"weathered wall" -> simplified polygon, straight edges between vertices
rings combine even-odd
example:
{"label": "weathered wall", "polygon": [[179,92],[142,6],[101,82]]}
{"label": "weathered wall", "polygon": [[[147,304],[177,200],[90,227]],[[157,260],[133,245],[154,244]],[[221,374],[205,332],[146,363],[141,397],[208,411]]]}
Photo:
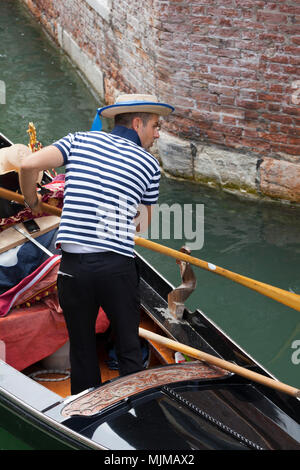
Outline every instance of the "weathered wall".
{"label": "weathered wall", "polygon": [[300,6],[298,1],[278,0],[150,0],[143,2],[131,0],[23,0],[50,33],[71,56],[107,103],[113,102],[115,95],[121,92],[146,92],[158,94],[159,98],[175,105],[176,111],[165,124],[158,148],[163,167],[170,174],[255,194],[300,202],[300,110],[298,94],[300,87]]}

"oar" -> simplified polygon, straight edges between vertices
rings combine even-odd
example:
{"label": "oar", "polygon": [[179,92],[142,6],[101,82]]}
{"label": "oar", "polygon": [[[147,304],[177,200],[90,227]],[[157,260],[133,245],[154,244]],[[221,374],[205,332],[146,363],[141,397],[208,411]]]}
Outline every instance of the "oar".
{"label": "oar", "polygon": [[[13,191],[8,190],[4,188],[0,188],[0,197],[1,197],[8,200],[17,202],[24,205],[24,196]],[[50,204],[42,203],[42,210],[46,213],[58,216],[61,216],[61,209],[51,205]]]}
{"label": "oar", "polygon": [[296,310],[300,311],[300,296],[296,294],[252,279],[217,266],[213,264],[170,248],[140,237],[135,237],[135,244],[183,261],[184,261],[229,279],[262,294]]}
{"label": "oar", "polygon": [[14,224],[13,228],[20,233],[34,244],[39,248],[46,254],[50,257],[54,256],[53,255],[53,253],[40,243],[35,239],[28,233],[27,233],[22,229],[19,227],[15,225]]}
{"label": "oar", "polygon": [[300,398],[300,390],[291,386],[265,376],[237,365],[214,356],[178,342],[139,327],[139,335],[143,338],[158,343],[171,349],[188,355],[189,356],[211,364],[261,384],[291,395],[296,398]]}
{"label": "oar", "polygon": [[[296,294],[256,280],[238,274],[217,266],[213,264],[170,248],[149,240],[136,236],[134,240],[135,244],[177,259],[188,262],[193,265],[197,266],[201,268],[229,279],[244,286],[249,288],[298,311],[300,311],[300,296]],[[12,191],[0,188],[0,197],[10,200],[14,200],[24,205],[24,198],[23,196]],[[43,202],[42,207],[46,214],[47,213],[61,216],[61,209]]]}

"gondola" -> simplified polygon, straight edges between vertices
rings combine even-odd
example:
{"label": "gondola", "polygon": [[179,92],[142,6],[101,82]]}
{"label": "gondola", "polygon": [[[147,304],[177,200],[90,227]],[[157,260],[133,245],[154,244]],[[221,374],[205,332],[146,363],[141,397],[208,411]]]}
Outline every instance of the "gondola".
{"label": "gondola", "polygon": [[[99,343],[99,355],[103,384],[97,388],[87,390],[75,396],[70,395],[68,365],[61,370],[61,360],[67,365],[67,353],[57,354],[67,348],[67,338],[61,324],[61,313],[56,311],[54,334],[50,328],[41,326],[37,336],[30,339],[30,347],[36,352],[44,334],[42,357],[33,354],[26,364],[21,362],[18,367],[1,353],[1,342],[5,328],[10,321],[12,332],[17,324],[27,332],[26,324],[47,315],[50,308],[57,307],[57,296],[53,280],[45,288],[37,276],[34,293],[29,301],[23,298],[19,303],[11,303],[9,309],[0,319],[0,425],[35,449],[69,449],[123,451],[141,450],[152,452],[152,464],[161,465],[157,452],[176,452],[177,463],[192,463],[193,451],[206,450],[256,451],[265,450],[300,450],[300,407],[299,398],[218,366],[183,353],[179,346],[184,345],[192,350],[201,350],[206,354],[273,381],[274,377],[216,325],[199,309],[192,312],[185,307],[184,300],[195,286],[192,268],[185,262],[182,272],[182,285],[177,288],[172,285],[140,255],[135,253],[140,272],[141,310],[141,344],[145,358],[145,369],[138,373],[119,378],[108,325],[100,324],[97,336]],[[45,215],[37,219],[38,224],[45,225],[44,234],[57,228],[58,220]],[[21,246],[41,239],[39,234],[18,233]],[[9,147],[13,143],[0,133],[0,148]],[[41,188],[46,187],[53,181],[49,174],[44,174]],[[59,255],[50,251],[48,259],[55,260],[55,266],[59,265]],[[14,201],[7,210],[18,210],[18,203]],[[0,232],[0,237],[14,227],[10,227]],[[17,220],[16,225],[20,227],[24,221]],[[59,343],[51,340],[59,336]],[[179,348],[168,346],[168,341]],[[17,355],[18,344],[13,344]],[[4,207],[8,200],[1,199]]]}

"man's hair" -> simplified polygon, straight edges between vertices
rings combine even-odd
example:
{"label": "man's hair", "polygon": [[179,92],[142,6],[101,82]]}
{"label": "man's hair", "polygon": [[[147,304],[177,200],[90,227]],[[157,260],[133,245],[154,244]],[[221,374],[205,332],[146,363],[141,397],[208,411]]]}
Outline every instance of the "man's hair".
{"label": "man's hair", "polygon": [[137,112],[135,113],[127,113],[119,114],[115,116],[115,125],[121,125],[126,127],[131,128],[132,123],[133,119],[137,117],[141,118],[144,126],[147,124],[152,115],[151,113],[143,112]]}

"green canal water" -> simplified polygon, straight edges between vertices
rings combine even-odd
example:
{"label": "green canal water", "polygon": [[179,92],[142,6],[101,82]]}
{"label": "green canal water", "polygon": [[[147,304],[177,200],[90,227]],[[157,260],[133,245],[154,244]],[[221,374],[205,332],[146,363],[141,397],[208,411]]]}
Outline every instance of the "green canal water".
{"label": "green canal water", "polygon": [[[65,56],[49,39],[18,0],[0,0],[0,80],[6,85],[6,104],[0,104],[0,131],[16,143],[28,143],[26,131],[30,120],[36,125],[38,138],[44,146],[73,131],[89,129],[99,103],[88,87]],[[204,240],[203,247],[192,252],[193,256],[248,277],[300,294],[300,211],[290,207],[238,199],[232,195],[188,182],[176,181],[162,177],[159,204],[191,205],[194,226],[201,230],[200,220],[196,219],[196,204],[204,204]],[[197,288],[187,302],[189,309],[199,308],[255,359],[281,381],[300,388],[300,313],[220,276],[195,268],[197,279]],[[173,259],[139,248],[139,252],[148,260],[174,285],[181,284],[178,267]],[[0,449],[28,449],[22,437],[10,435],[0,417]],[[176,239],[171,235],[170,239],[153,240],[177,249],[185,244],[186,240]]]}

